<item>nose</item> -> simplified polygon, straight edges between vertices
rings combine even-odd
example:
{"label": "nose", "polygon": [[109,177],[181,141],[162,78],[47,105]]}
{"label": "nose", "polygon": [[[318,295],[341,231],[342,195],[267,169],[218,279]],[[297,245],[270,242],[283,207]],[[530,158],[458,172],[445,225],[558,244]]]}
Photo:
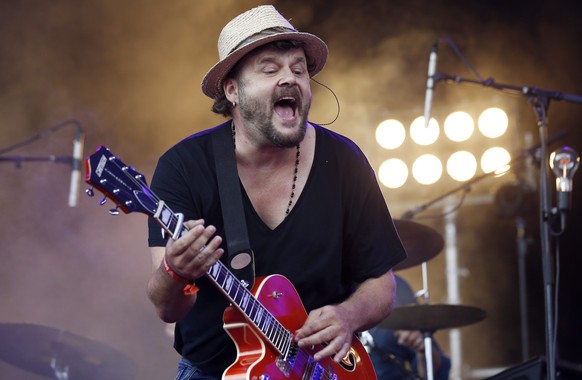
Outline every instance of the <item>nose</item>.
{"label": "nose", "polygon": [[281,76],[278,83],[279,86],[292,86],[296,84],[297,80],[296,76],[291,67],[285,67],[285,68],[281,70]]}

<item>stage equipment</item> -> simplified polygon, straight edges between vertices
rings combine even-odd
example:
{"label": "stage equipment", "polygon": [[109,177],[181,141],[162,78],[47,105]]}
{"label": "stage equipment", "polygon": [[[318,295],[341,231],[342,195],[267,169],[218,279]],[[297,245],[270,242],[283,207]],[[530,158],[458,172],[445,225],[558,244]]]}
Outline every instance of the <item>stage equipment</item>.
{"label": "stage equipment", "polygon": [[536,86],[520,86],[496,83],[493,78],[483,79],[467,62],[451,40],[447,39],[448,44],[454,49],[457,54],[473,72],[477,79],[469,79],[454,75],[438,72],[434,74],[433,78],[435,82],[441,81],[454,84],[476,84],[481,86],[527,97],[535,113],[539,129],[540,143],[539,154],[540,159],[539,180],[540,225],[541,233],[542,261],[544,284],[546,347],[547,369],[548,380],[555,380],[556,376],[555,317],[557,313],[554,296],[556,287],[555,280],[555,256],[551,249],[552,234],[552,225],[555,223],[549,197],[547,154],[548,140],[548,133],[547,112],[551,100],[564,101],[578,104],[582,104],[582,95],[563,93],[559,91],[550,91],[541,89]]}
{"label": "stage equipment", "polygon": [[46,326],[27,323],[0,323],[0,359],[22,369],[39,375],[58,380],[131,380],[136,379],[137,369],[132,360],[119,351],[95,340],[75,334],[65,330]]}
{"label": "stage equipment", "polygon": [[427,76],[425,100],[424,115],[424,123],[426,128],[428,128],[431,115],[432,101],[433,92],[435,83],[435,76],[437,64],[438,41],[433,44],[433,46],[429,55],[429,59]]}
{"label": "stage equipment", "polygon": [[428,261],[437,255],[444,248],[444,240],[441,234],[432,228],[422,224],[408,220],[395,219],[394,222],[395,226],[407,254],[407,258],[395,266],[392,270],[402,270],[416,266]]}
{"label": "stage equipment", "polygon": [[418,330],[432,334],[437,330],[460,327],[472,324],[480,321],[486,318],[486,312],[479,308],[470,306],[441,304],[417,304],[412,305],[407,305],[395,308],[390,315],[379,324],[380,327],[395,330]]}
{"label": "stage equipment", "polygon": [[[68,201],[69,207],[75,207],[77,206],[80,183],[80,174],[82,162],[84,133],[80,122],[76,120],[72,119],[58,124],[43,131],[29,139],[6,148],[0,149],[0,162],[13,162],[17,168],[20,168],[23,162],[44,162],[63,163],[71,165],[71,177]],[[76,126],[76,133],[73,142],[73,151],[72,156],[59,156],[51,155],[43,157],[11,156],[1,156],[8,152],[32,143],[51,134],[68,125],[72,125]]]}

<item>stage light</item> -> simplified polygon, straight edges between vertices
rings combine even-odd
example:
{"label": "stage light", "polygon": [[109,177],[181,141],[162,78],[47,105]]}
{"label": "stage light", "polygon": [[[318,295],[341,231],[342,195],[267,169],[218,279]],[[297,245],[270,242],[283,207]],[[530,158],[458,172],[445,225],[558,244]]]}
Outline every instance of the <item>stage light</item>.
{"label": "stage light", "polygon": [[384,121],[380,123],[376,129],[376,140],[380,146],[386,149],[392,150],[397,148],[401,146],[405,138],[406,134],[405,129],[401,122],[397,120],[393,119],[389,119]]}
{"label": "stage light", "polygon": [[509,153],[506,149],[499,147],[494,147],[486,150],[483,154],[481,158],[481,167],[484,173],[488,173],[495,172],[498,174],[502,174],[506,172],[509,168],[509,162],[511,161],[511,157]]}
{"label": "stage light", "polygon": [[393,158],[387,160],[382,163],[379,169],[379,179],[383,185],[389,188],[398,188],[402,186],[406,181],[408,177],[408,169],[406,164],[400,159]]}
{"label": "stage light", "polygon": [[[431,119],[427,127],[424,122],[424,116],[413,117],[407,120],[387,119],[378,124],[375,133],[377,142],[382,148],[392,150],[392,158],[382,163],[378,171],[379,180],[383,186],[393,189],[399,188],[424,191],[419,185],[431,185],[431,189],[441,189],[471,180],[478,174],[494,174],[498,177],[508,171],[511,158],[507,148],[501,148],[504,142],[493,142],[492,139],[505,136],[508,129],[508,116],[502,109],[494,107],[483,107],[476,111],[471,107],[471,112],[460,110],[451,113],[442,120],[438,116]],[[409,181],[408,177],[413,178],[415,185]],[[444,136],[440,137],[441,127]],[[496,148],[484,150],[496,145]]]}
{"label": "stage light", "polygon": [[442,165],[440,160],[435,156],[431,154],[426,154],[417,158],[414,163],[412,167],[412,174],[416,181],[422,184],[427,185],[433,184],[439,180],[442,174]]}
{"label": "stage light", "polygon": [[432,144],[436,141],[439,136],[439,125],[435,118],[431,118],[428,125],[429,126],[425,126],[424,116],[420,116],[415,119],[411,124],[410,129],[410,136],[413,141],[418,144],[426,146]]}
{"label": "stage light", "polygon": [[482,134],[487,137],[492,138],[496,138],[502,136],[506,132],[509,123],[507,114],[499,108],[493,107],[482,112],[478,119],[478,127]]}
{"label": "stage light", "polygon": [[459,151],[452,154],[449,158],[446,165],[447,172],[450,176],[452,178],[457,181],[462,182],[466,181],[470,179],[475,175],[477,168],[477,161],[474,155],[469,152],[465,151]]}
{"label": "stage light", "polygon": [[451,140],[457,142],[461,142],[465,141],[471,137],[474,131],[474,121],[472,117],[467,113],[462,111],[452,112],[445,120],[444,125],[444,131],[446,136]]}

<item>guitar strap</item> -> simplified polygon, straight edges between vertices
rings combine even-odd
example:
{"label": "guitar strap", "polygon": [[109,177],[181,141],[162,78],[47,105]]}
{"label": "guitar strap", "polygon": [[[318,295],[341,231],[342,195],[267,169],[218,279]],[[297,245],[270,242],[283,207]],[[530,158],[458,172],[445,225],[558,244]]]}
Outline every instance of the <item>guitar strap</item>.
{"label": "guitar strap", "polygon": [[218,127],[212,135],[212,139],[219,192],[224,222],[228,254],[228,264],[234,275],[245,284],[248,289],[252,288],[255,278],[254,255],[249,243],[246,222],[243,207],[241,192],[233,144],[233,140],[230,123]]}

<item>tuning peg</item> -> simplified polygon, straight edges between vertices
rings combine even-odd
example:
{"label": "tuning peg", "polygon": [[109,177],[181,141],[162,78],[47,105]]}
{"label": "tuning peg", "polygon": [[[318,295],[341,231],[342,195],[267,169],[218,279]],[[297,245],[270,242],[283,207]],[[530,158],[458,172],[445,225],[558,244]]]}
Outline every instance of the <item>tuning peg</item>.
{"label": "tuning peg", "polygon": [[104,205],[107,201],[107,197],[105,196],[100,200],[99,204],[100,206]]}
{"label": "tuning peg", "polygon": [[118,206],[114,208],[109,210],[109,214],[114,216],[119,215],[119,206]]}
{"label": "tuning peg", "polygon": [[85,191],[85,192],[89,197],[93,197],[94,196],[94,192],[92,186],[91,188],[87,188]]}

